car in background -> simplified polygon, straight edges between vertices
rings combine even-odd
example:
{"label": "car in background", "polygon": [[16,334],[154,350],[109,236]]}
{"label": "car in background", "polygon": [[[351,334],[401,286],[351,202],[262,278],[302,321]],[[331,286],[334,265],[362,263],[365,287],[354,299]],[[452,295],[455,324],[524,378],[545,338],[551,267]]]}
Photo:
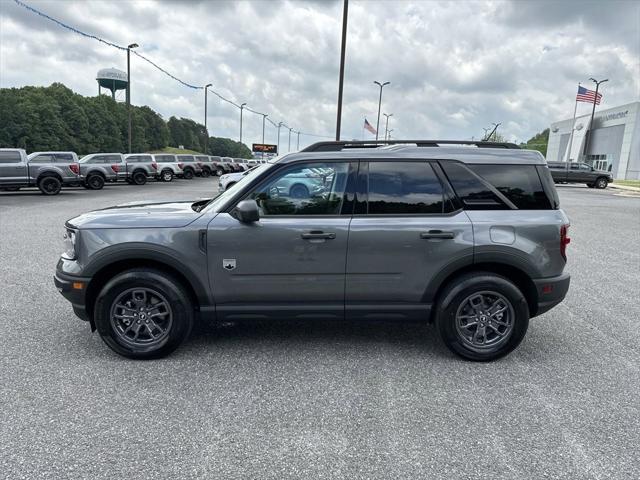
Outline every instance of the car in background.
{"label": "car in background", "polygon": [[196,155],[195,158],[198,165],[202,170],[201,175],[203,177],[208,177],[212,175],[214,171],[211,162],[210,157],[206,155]]}
{"label": "car in background", "polygon": [[225,165],[222,160],[222,157],[216,156],[210,156],[210,160],[216,176],[220,177],[228,171],[225,167]]}
{"label": "car in background", "polygon": [[158,179],[164,182],[171,182],[174,177],[180,177],[184,174],[182,168],[183,164],[178,162],[175,154],[153,154],[154,161],[157,165]]}
{"label": "car in background", "polygon": [[94,153],[82,157],[78,162],[80,169],[79,173],[83,180],[83,184],[87,189],[96,190],[102,189],[107,182],[112,183],[117,182],[119,178],[126,178],[126,165],[124,159],[124,155],[120,153]]}
{"label": "car in background", "polygon": [[546,162],[555,183],[584,183],[590,188],[605,189],[609,183],[613,182],[613,177],[611,173],[603,170],[597,170],[589,165],[584,163],[571,162]]}
{"label": "car in background", "polygon": [[24,149],[4,149],[0,150],[0,190],[11,191],[16,191],[24,187],[37,187],[44,195],[54,195],[60,193],[62,186],[75,186],[80,184],[82,180],[79,174],[79,167],[77,163],[77,155],[73,152],[35,152],[28,157]]}
{"label": "car in background", "polygon": [[222,175],[219,179],[218,187],[220,192],[226,191],[245,177],[252,171],[258,167],[253,167],[243,172],[236,172],[228,174]]}
{"label": "car in background", "polygon": [[158,165],[151,154],[127,154],[123,156],[125,160],[124,178],[128,183],[138,185],[144,185],[147,181],[147,179],[153,179],[157,178],[158,172]]}
{"label": "car in background", "polygon": [[183,172],[182,177],[186,179],[191,179],[202,174],[202,169],[197,163],[194,155],[186,154],[177,154],[176,157],[178,162],[182,164],[182,168]]}

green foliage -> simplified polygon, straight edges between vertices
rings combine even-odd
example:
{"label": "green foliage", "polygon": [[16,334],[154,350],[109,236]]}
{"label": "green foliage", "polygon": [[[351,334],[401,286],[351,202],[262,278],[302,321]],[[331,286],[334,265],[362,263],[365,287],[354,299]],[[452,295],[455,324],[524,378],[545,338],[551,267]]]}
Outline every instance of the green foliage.
{"label": "green foliage", "polygon": [[[43,150],[71,150],[81,155],[97,152],[126,152],[128,141],[126,105],[116,102],[109,96],[86,97],[76,94],[60,83],[55,83],[48,87],[29,87],[6,89],[0,89],[0,147],[13,147],[24,148],[29,152]],[[140,107],[132,106],[132,150],[140,152],[162,148],[168,145],[170,139],[167,124],[158,113],[146,106]],[[206,139],[202,144],[206,146]]]}
{"label": "green foliage", "polygon": [[194,120],[183,118],[177,118],[172,116],[167,123],[170,137],[170,146],[176,147],[183,146],[184,148],[199,151],[206,151],[208,134],[204,126],[193,121]]}
{"label": "green foliage", "polygon": [[221,156],[225,156],[235,158],[252,158],[252,151],[244,144],[227,138],[213,137],[209,138],[208,152],[210,155]]}
{"label": "green foliage", "polygon": [[549,127],[541,132],[535,135],[531,138],[525,143],[521,143],[520,146],[527,149],[536,150],[540,152],[546,156],[547,149],[549,136]]}

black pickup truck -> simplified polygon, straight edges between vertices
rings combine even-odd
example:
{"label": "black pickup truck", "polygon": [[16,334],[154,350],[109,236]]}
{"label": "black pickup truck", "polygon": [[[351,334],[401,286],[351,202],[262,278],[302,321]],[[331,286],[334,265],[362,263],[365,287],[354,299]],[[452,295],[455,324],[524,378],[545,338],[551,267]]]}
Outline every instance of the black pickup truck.
{"label": "black pickup truck", "polygon": [[555,183],[584,183],[590,188],[604,189],[613,179],[612,174],[606,171],[598,170],[584,163],[554,162],[546,162],[549,168]]}

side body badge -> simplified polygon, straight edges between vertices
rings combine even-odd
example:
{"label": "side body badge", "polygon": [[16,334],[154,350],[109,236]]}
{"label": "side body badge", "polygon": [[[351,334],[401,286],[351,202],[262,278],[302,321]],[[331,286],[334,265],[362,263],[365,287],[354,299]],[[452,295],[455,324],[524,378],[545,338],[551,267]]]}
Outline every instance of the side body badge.
{"label": "side body badge", "polygon": [[236,260],[235,258],[233,259],[224,259],[222,260],[222,264],[224,269],[230,271],[235,269],[236,267]]}

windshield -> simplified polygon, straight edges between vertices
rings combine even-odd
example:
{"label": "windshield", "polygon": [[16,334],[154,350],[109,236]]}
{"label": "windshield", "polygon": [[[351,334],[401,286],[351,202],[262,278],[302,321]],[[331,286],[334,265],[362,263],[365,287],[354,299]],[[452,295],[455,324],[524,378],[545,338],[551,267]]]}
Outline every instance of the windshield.
{"label": "windshield", "polygon": [[274,166],[274,164],[264,164],[247,171],[232,189],[226,190],[216,197],[212,199],[209,203],[202,207],[203,210],[206,209],[211,211],[218,212],[225,206],[228,200],[234,196],[238,190],[236,187],[245,183],[251,182],[255,178]]}

